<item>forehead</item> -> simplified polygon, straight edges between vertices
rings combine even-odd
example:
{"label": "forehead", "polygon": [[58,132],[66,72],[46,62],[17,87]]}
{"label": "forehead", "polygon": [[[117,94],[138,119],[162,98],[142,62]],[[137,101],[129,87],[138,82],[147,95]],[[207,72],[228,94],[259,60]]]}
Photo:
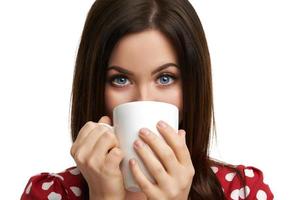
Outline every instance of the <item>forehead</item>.
{"label": "forehead", "polygon": [[116,65],[123,66],[129,69],[131,67],[135,68],[139,67],[144,66],[148,68],[154,68],[168,62],[172,62],[178,64],[175,51],[171,43],[167,37],[160,32],[156,30],[149,30],[138,33],[130,34],[123,37],[116,45],[113,50],[109,60],[109,65]]}

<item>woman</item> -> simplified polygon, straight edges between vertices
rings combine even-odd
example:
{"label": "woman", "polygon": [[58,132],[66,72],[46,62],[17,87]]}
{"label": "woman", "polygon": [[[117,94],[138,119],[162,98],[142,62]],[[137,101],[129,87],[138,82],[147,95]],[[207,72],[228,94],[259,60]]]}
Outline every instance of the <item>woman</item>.
{"label": "woman", "polygon": [[[211,70],[209,53],[204,32],[200,21],[191,4],[186,0],[97,0],[90,9],[87,17],[78,51],[73,81],[72,100],[71,128],[73,143],[71,153],[77,165],[57,174],[44,173],[31,177],[25,189],[21,199],[162,199],[273,199],[273,195],[268,186],[263,181],[263,176],[261,171],[253,167],[235,166],[212,160],[208,155],[209,141],[211,137],[211,124],[214,124]],[[178,134],[171,134],[178,131],[172,129],[167,125],[156,127],[166,140],[164,144],[152,139],[153,135],[143,136],[141,129],[140,141],[135,144],[136,150],[148,167],[154,169],[152,173],[156,179],[156,184],[150,183],[140,171],[138,166],[131,161],[130,166],[135,179],[143,192],[133,193],[125,190],[119,165],[123,158],[123,153],[119,148],[117,139],[106,127],[96,122],[112,124],[112,109],[121,103],[144,100],[161,101],[176,105],[180,111],[180,121]],[[169,155],[170,159],[155,159],[143,148],[142,141],[150,146],[156,154],[163,156]],[[169,168],[172,162],[172,172]]]}

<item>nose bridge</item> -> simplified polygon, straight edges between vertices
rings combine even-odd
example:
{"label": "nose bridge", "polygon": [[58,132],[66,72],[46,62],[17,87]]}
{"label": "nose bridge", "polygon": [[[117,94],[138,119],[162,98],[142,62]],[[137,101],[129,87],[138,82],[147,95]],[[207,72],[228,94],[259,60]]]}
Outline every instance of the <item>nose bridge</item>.
{"label": "nose bridge", "polygon": [[147,101],[154,100],[154,96],[153,98],[154,92],[150,91],[153,89],[151,89],[151,85],[146,83],[145,83],[143,84],[142,84],[137,87],[137,91],[136,100],[141,101]]}

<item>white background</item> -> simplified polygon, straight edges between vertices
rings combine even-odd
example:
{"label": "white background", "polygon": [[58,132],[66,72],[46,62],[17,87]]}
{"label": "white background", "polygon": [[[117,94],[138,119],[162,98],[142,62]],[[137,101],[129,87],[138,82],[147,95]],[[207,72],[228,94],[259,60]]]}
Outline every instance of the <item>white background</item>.
{"label": "white background", "polygon": [[[248,0],[244,1],[234,0],[221,1],[213,0],[193,0],[192,3],[197,11],[205,29],[212,59],[216,119],[218,142],[212,149],[212,156],[233,164],[251,165],[260,168],[264,173],[266,181],[274,192],[276,199],[292,200],[298,196],[299,176],[299,153],[300,115],[299,73],[300,31],[299,22],[300,16],[299,7],[296,0]],[[40,172],[58,172],[75,165],[69,153],[71,142],[69,124],[69,112],[71,88],[75,58],[86,15],[93,1],[55,0],[49,1],[33,0],[23,1],[0,1],[0,111],[1,131],[0,148],[1,178],[0,182],[1,199],[19,199],[29,177]]]}

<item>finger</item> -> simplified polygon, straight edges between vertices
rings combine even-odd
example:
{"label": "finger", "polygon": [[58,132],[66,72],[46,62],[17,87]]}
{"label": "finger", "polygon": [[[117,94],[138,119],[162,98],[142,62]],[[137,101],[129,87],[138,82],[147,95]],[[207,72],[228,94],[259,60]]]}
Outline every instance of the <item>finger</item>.
{"label": "finger", "polygon": [[95,128],[100,124],[98,124],[99,122],[104,123],[110,125],[111,125],[111,121],[109,117],[108,116],[105,116],[101,117],[98,123],[92,122],[93,121],[88,121],[81,129],[79,132],[77,137],[74,143],[78,142],[82,140]]}
{"label": "finger", "polygon": [[178,133],[169,125],[166,122],[160,121],[157,125],[158,130],[161,134],[165,140],[167,142],[174,152],[177,158],[180,163],[185,165],[190,164],[191,161],[190,154],[185,142],[185,131],[183,130],[178,131]]}
{"label": "finger", "polygon": [[105,165],[107,169],[120,170],[120,164],[124,157],[124,153],[122,152],[120,148],[116,147],[114,147],[114,148],[110,150],[105,159]]}
{"label": "finger", "polygon": [[98,124],[104,127],[108,130],[114,129],[113,128],[111,125],[111,121],[109,117],[108,116],[105,116],[101,117],[101,118],[98,122]]}
{"label": "finger", "polygon": [[87,135],[89,133],[95,128],[98,126],[97,123],[90,121],[86,122],[85,124],[80,130],[74,143],[78,142],[79,141],[83,140],[83,137],[84,139]]}
{"label": "finger", "polygon": [[98,122],[99,123],[104,123],[110,125],[111,125],[111,119],[107,116],[102,116]]}
{"label": "finger", "polygon": [[183,141],[186,145],[186,134],[185,130],[181,129],[178,130],[178,134],[182,139]]}
{"label": "finger", "polygon": [[75,145],[79,147],[83,145],[86,145],[87,141],[89,143],[91,140],[95,142],[104,132],[109,130],[102,125],[97,124],[99,123],[94,123],[94,128],[90,130],[87,129],[85,132],[82,132],[80,137],[78,141],[75,141]]}
{"label": "finger", "polygon": [[136,160],[132,159],[129,162],[130,168],[132,172],[132,174],[135,180],[139,186],[142,191],[144,192],[147,197],[153,197],[158,194],[159,194],[159,191],[157,187],[151,183],[143,173],[140,168]]}
{"label": "finger", "polygon": [[[173,151],[169,145],[160,137],[147,128],[142,128],[140,131],[140,136],[150,147],[158,157],[161,162],[169,174],[173,174],[177,172],[177,171],[176,165],[177,167],[179,163]],[[146,159],[148,159],[147,155],[146,154]]]}
{"label": "finger", "polygon": [[89,156],[97,141],[101,136],[105,130],[102,128],[98,126],[91,131],[91,132],[86,134],[86,137],[85,137],[79,141],[76,142],[76,144],[73,144],[72,149],[72,155],[78,163],[84,163],[86,159],[88,159]]}
{"label": "finger", "polygon": [[72,145],[71,150],[70,148],[70,152],[72,156],[73,158],[75,154],[75,153],[78,149],[84,140],[88,135],[90,133],[97,127],[98,127],[97,123],[95,123],[91,121],[90,121],[86,123],[85,124],[81,129],[79,132],[79,133],[76,139]]}
{"label": "finger", "polygon": [[167,177],[168,175],[163,165],[162,164],[158,159],[150,148],[144,143],[140,140],[138,140],[134,142],[134,147],[138,154],[142,160],[144,164],[150,173],[154,178],[159,185],[167,184],[166,183]]}
{"label": "finger", "polygon": [[110,150],[114,148],[115,147],[119,147],[119,144],[117,139],[115,135],[110,131],[105,131],[97,140],[92,150],[91,156],[95,156],[97,157],[96,159],[100,162],[102,163],[105,159]]}

